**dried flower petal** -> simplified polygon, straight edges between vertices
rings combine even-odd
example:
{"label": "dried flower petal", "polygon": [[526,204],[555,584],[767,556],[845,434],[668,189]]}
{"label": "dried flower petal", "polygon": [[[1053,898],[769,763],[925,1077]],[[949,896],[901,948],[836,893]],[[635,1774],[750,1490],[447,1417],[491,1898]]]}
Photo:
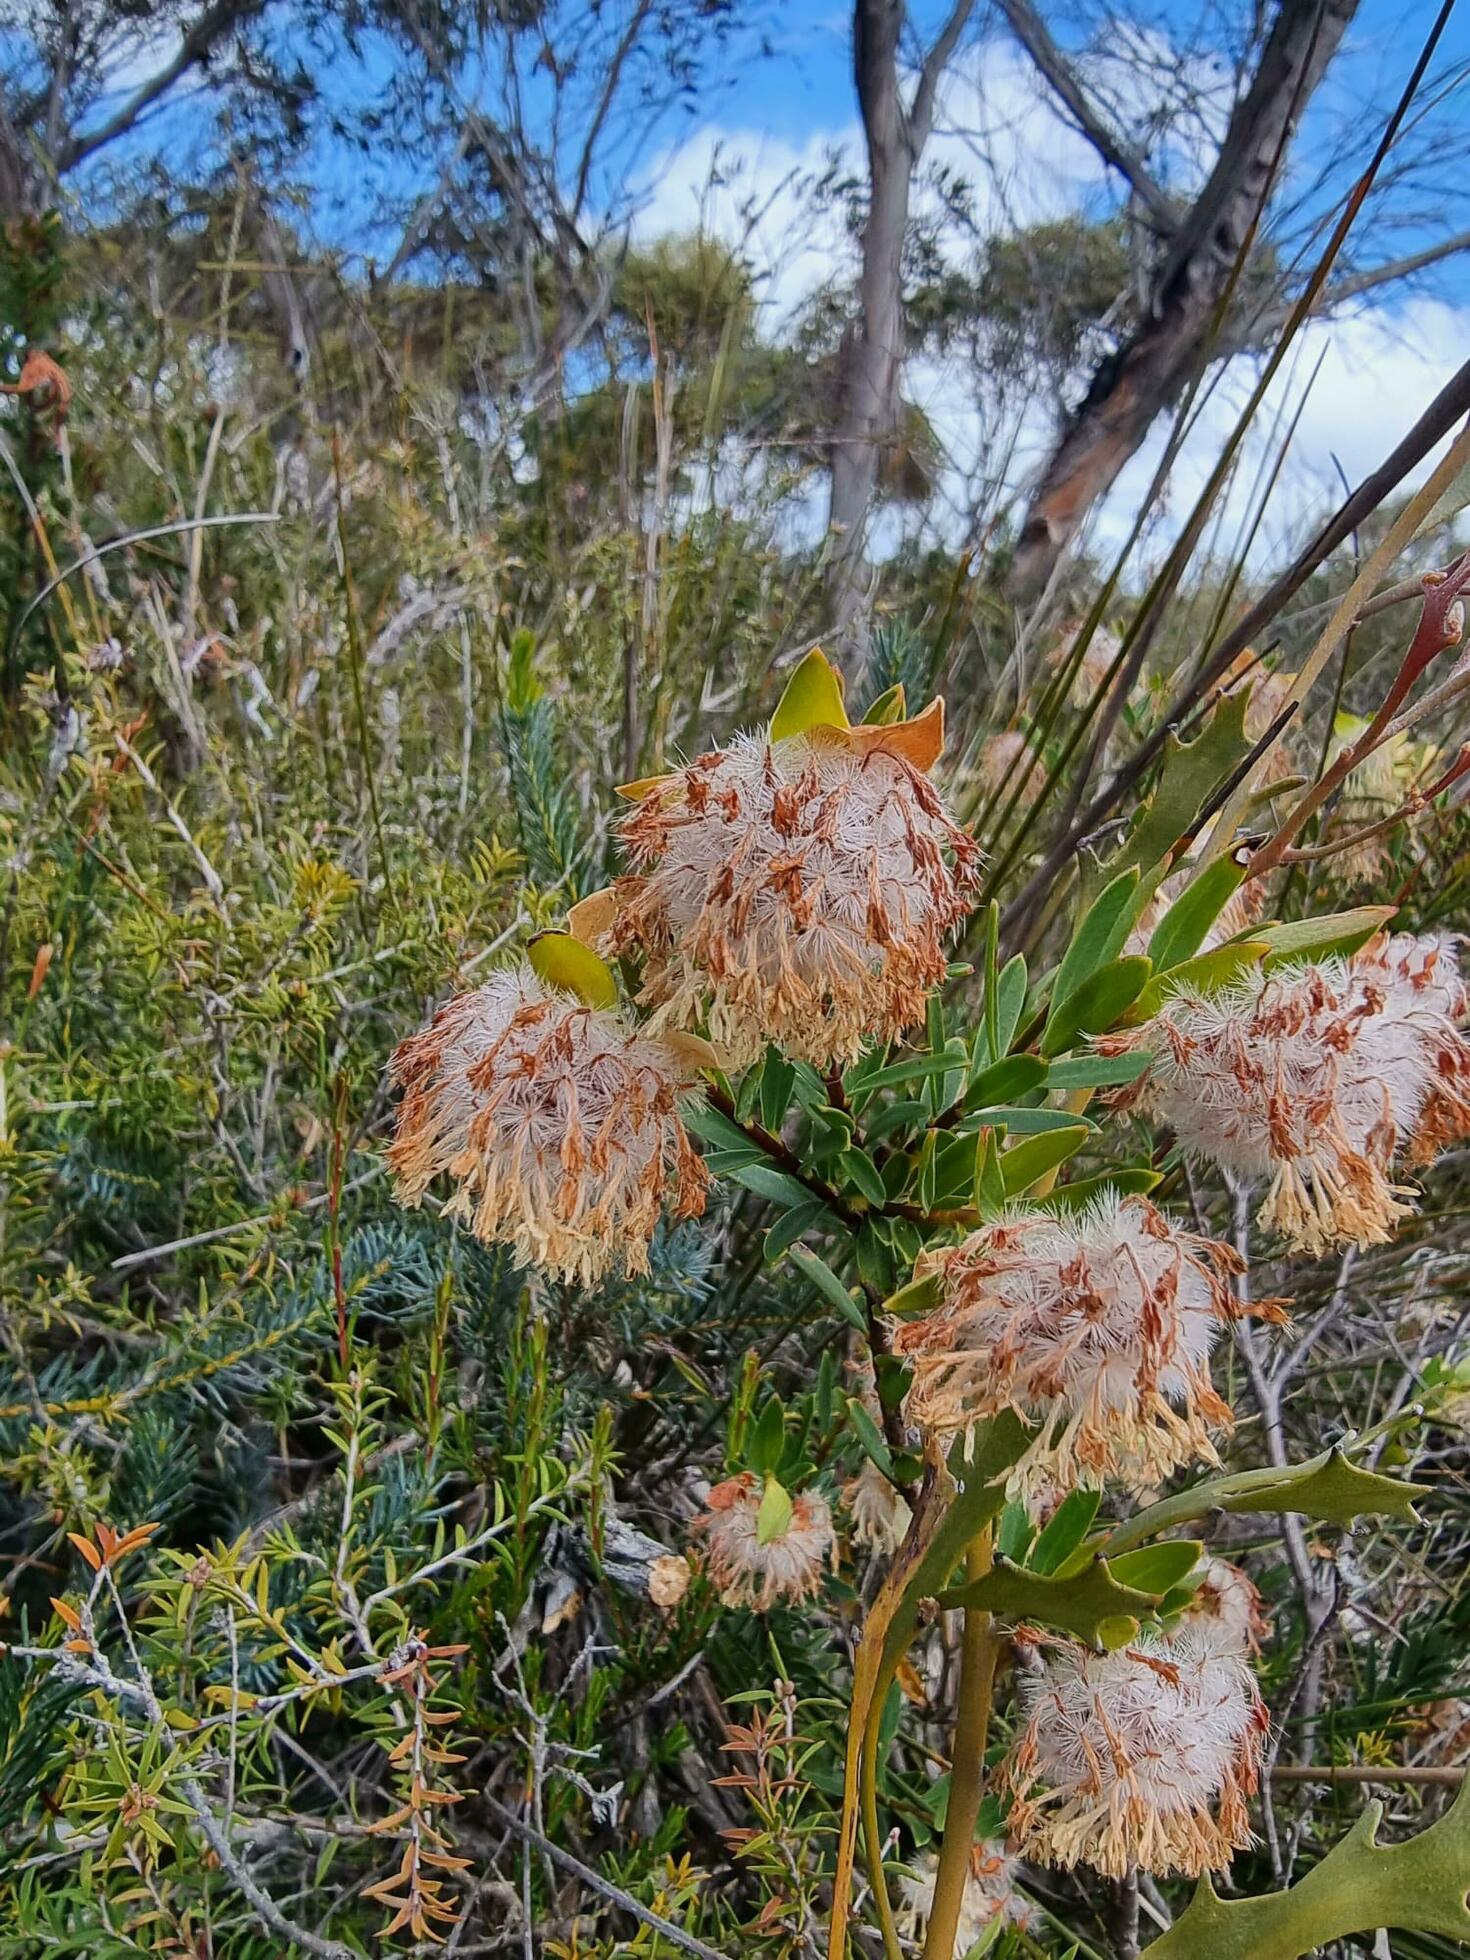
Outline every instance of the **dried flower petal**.
{"label": "dried flower petal", "polygon": [[1186,1154],[1215,1163],[1237,1180],[1270,1179],[1260,1219],[1300,1249],[1316,1254],[1341,1244],[1383,1243],[1410,1209],[1391,1177],[1395,1159],[1423,1164],[1447,1143],[1470,1132],[1470,1045],[1457,1027],[1468,1006],[1451,939],[1400,935],[1373,941],[1353,958],[1253,972],[1208,998],[1183,989],[1143,1026],[1098,1041],[1104,1053],[1146,1048],[1155,1056],[1151,1069],[1114,1102],[1137,1102],[1175,1131]]}
{"label": "dried flower petal", "polygon": [[1244,1657],[1187,1622],[1169,1637],[1145,1631],[1125,1650],[1102,1654],[1071,1640],[1036,1635],[1048,1650],[1040,1673],[1018,1677],[1022,1726],[1001,1774],[1015,1795],[1009,1822],[1023,1854],[1041,1863],[1071,1867],[1081,1862],[1116,1878],[1134,1864],[1159,1875],[1223,1868],[1251,1840],[1246,1801],[1256,1789],[1269,1720]]}
{"label": "dried flower petal", "polygon": [[[996,1921],[1025,1930],[1037,1924],[1037,1914],[1031,1903],[1016,1888],[1016,1878],[1022,1862],[1000,1839],[979,1840],[972,1848],[962,1898],[954,1948],[956,1955],[966,1955]],[[938,1862],[934,1854],[927,1854],[899,1878],[900,1898],[895,1917],[900,1932],[915,1942],[923,1936],[932,1913]]]}
{"label": "dried flower petal", "polygon": [[[1192,1457],[1216,1462],[1209,1431],[1229,1428],[1231,1412],[1210,1385],[1207,1360],[1220,1327],[1240,1310],[1226,1281],[1240,1263],[1230,1248],[1180,1229],[1145,1199],[1105,1197],[1082,1211],[1018,1210],[986,1224],[953,1249],[922,1255],[915,1273],[938,1272],[945,1288],[937,1310],[896,1330],[894,1349],[913,1358],[914,1374],[906,1408],[911,1419],[943,1434],[1010,1408],[1028,1420],[1062,1428],[1031,1461],[1034,1475],[1071,1482],[1079,1474],[1120,1476],[1134,1488],[1146,1488]],[[1269,1317],[1279,1312],[1274,1302],[1253,1308]]]}
{"label": "dried flower petal", "polygon": [[650,788],[624,824],[622,835],[635,871],[616,885],[617,915],[609,936],[610,949],[645,959],[642,1001],[656,1009],[655,1025],[691,1026],[708,1017],[708,1034],[733,1067],[744,1066],[771,1041],[820,1068],[851,1060],[869,1035],[890,1040],[922,1017],[926,996],[946,975],[945,938],[968,912],[976,877],[977,847],[949,818],[925,774],[883,747],[861,752],[845,740],[818,731],[776,743],[746,735]]}
{"label": "dried flower petal", "polygon": [[1261,1593],[1241,1567],[1212,1554],[1200,1562],[1201,1577],[1194,1597],[1182,1616],[1202,1634],[1228,1650],[1243,1654],[1258,1654],[1268,1629]]}
{"label": "dried flower petal", "polygon": [[783,1531],[761,1543],[758,1526],[763,1490],[762,1480],[747,1471],[711,1489],[706,1510],[693,1521],[690,1529],[706,1535],[709,1568],[721,1600],[727,1606],[751,1606],[762,1613],[778,1601],[800,1602],[819,1592],[825,1565],[835,1561],[836,1549],[830,1510],[823,1496],[811,1490],[790,1498],[790,1517]]}
{"label": "dried flower petal", "polygon": [[850,1517],[854,1539],[881,1556],[891,1556],[901,1545],[908,1531],[912,1515],[910,1506],[888,1477],[870,1460],[865,1460],[857,1475],[843,1486],[842,1497]]}
{"label": "dried flower petal", "polygon": [[708,1176],[680,1121],[676,1101],[688,1073],[666,1044],[641,1032],[623,1012],[589,1008],[573,996],[550,989],[525,964],[497,973],[481,988],[452,998],[427,1029],[401,1044],[392,1061],[393,1078],[404,1090],[389,1159],[400,1201],[415,1206],[441,1171],[457,1185],[445,1211],[465,1219],[478,1238],[511,1245],[520,1261],[590,1285],[620,1263],[632,1274],[648,1271],[648,1242],[667,1202],[676,1218],[698,1216],[704,1207]]}

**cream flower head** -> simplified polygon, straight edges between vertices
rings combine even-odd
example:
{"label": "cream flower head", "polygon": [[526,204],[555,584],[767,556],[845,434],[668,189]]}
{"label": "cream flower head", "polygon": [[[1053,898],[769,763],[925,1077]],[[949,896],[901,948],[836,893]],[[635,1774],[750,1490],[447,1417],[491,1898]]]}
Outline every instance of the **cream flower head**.
{"label": "cream flower head", "polygon": [[621,1009],[596,1007],[543,982],[528,963],[495,973],[481,988],[452,997],[426,1029],[399,1045],[390,1068],[404,1093],[388,1158],[400,1201],[416,1207],[437,1175],[445,1172],[457,1187],[444,1210],[464,1219],[478,1238],[510,1245],[519,1261],[591,1285],[620,1263],[630,1274],[648,1271],[648,1243],[666,1204],[677,1219],[703,1212],[708,1175],[679,1118],[677,1099],[691,1072],[668,1042],[645,1035]]}
{"label": "cream flower head", "polygon": [[1078,1642],[1047,1637],[1042,1671],[1017,1680],[1022,1726],[1001,1773],[1015,1795],[1009,1824],[1023,1856],[1068,1868],[1080,1863],[1117,1878],[1134,1865],[1159,1875],[1223,1868],[1251,1839],[1246,1802],[1256,1789],[1269,1721],[1244,1656],[1223,1646],[1188,1622],[1168,1637],[1145,1630],[1124,1650],[1101,1654]]}
{"label": "cream flower head", "polygon": [[1237,1180],[1269,1179],[1260,1221],[1306,1252],[1385,1242],[1410,1209],[1391,1177],[1396,1158],[1420,1164],[1470,1128],[1470,1048],[1457,1025],[1467,1006],[1451,939],[1400,935],[1373,941],[1349,961],[1334,959],[1265,971],[1257,969],[1208,998],[1182,989],[1149,1023],[1098,1042],[1104,1053],[1146,1048],[1154,1055],[1151,1069],[1114,1102],[1137,1102],[1175,1131],[1186,1154],[1213,1162]]}
{"label": "cream flower head", "polygon": [[[978,1840],[971,1849],[956,1932],[955,1953],[964,1956],[997,1921],[1026,1930],[1038,1923],[1035,1908],[1015,1887],[1021,1862],[1000,1839]],[[925,1854],[912,1869],[899,1876],[900,1897],[895,1917],[900,1933],[915,1942],[923,1936],[932,1915],[938,1862],[933,1854]]]}
{"label": "cream flower head", "polygon": [[[1047,1427],[1032,1461],[1033,1474],[1070,1483],[1078,1475],[1119,1477],[1135,1488],[1148,1488],[1187,1460],[1217,1461],[1209,1432],[1230,1427],[1230,1411],[1209,1383],[1208,1358],[1221,1326],[1239,1311],[1226,1279],[1239,1265],[1230,1248],[1181,1229],[1144,1198],[1103,1197],[1081,1210],[1018,1209],[989,1222],[952,1249],[923,1255],[914,1271],[938,1275],[943,1292],[932,1314],[898,1327],[893,1346],[914,1363],[906,1411],[910,1419],[938,1433],[954,1432],[1007,1408]],[[1273,1302],[1253,1310],[1278,1315]]]}
{"label": "cream flower head", "polygon": [[888,1477],[869,1459],[865,1459],[857,1474],[842,1487],[842,1497],[851,1521],[853,1539],[881,1556],[891,1556],[902,1544],[910,1526],[912,1515],[910,1506]]}
{"label": "cream flower head", "polygon": [[1211,1554],[1200,1561],[1200,1577],[1193,1597],[1182,1617],[1208,1639],[1212,1639],[1230,1651],[1245,1654],[1258,1654],[1268,1629],[1261,1593],[1243,1569],[1220,1557]]}
{"label": "cream flower head", "polygon": [[[971,909],[979,856],[973,840],[951,820],[925,773],[942,742],[942,714],[937,703],[914,721],[854,728],[824,719],[783,736],[781,710],[767,735],[747,735],[646,786],[620,833],[633,870],[616,884],[604,914],[607,947],[644,961],[641,1002],[655,1010],[653,1024],[689,1028],[701,1022],[731,1068],[744,1067],[772,1041],[820,1069],[853,1060],[869,1036],[888,1041],[922,1018],[927,994],[946,977],[945,940]],[[823,661],[834,716],[842,713],[835,675]]]}
{"label": "cream flower head", "polygon": [[724,1606],[749,1606],[762,1613],[778,1602],[800,1603],[820,1591],[825,1566],[835,1563],[836,1546],[829,1504],[816,1490],[789,1497],[789,1516],[762,1542],[761,1515],[765,1484],[751,1472],[743,1472],[710,1490],[706,1510],[693,1520],[690,1529],[706,1537],[710,1573]]}

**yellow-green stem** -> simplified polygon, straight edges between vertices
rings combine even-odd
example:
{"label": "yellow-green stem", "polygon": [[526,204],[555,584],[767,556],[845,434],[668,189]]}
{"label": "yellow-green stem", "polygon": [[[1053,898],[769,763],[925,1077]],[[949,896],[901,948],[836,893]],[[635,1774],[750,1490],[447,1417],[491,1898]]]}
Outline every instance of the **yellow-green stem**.
{"label": "yellow-green stem", "polygon": [[[946,1820],[922,1960],[952,1960],[983,1789],[987,1741],[999,1642],[990,1613],[967,1608],[962,1639],[960,1680]],[[966,1580],[983,1578],[991,1569],[993,1541],[989,1527],[973,1542],[966,1555]]]}

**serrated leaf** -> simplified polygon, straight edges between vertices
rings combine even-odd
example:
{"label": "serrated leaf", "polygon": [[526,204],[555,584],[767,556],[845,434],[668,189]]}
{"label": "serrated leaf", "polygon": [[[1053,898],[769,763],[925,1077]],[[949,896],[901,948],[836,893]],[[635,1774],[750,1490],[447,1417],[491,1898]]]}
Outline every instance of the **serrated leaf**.
{"label": "serrated leaf", "polygon": [[844,704],[842,679],[820,649],[812,649],[793,671],[772,717],[769,729],[770,741],[775,742],[806,734],[816,726],[846,730],[850,725]]}
{"label": "serrated leaf", "polygon": [[1040,1043],[1041,1052],[1048,1056],[1056,1055],[1075,1045],[1082,1036],[1106,1031],[1122,1018],[1146,986],[1153,968],[1146,956],[1136,955],[1117,960],[1095,972],[1069,996],[1061,1000],[1050,1015]]}
{"label": "serrated leaf", "polygon": [[569,933],[545,932],[535,935],[527,944],[527,958],[537,975],[546,985],[573,996],[591,1008],[610,1009],[618,1005],[617,983],[611,967],[587,945]]}
{"label": "serrated leaf", "polygon": [[1036,1622],[1066,1631],[1094,1645],[1101,1644],[1100,1630],[1115,1622],[1129,1621],[1134,1632],[1140,1618],[1152,1614],[1157,1596],[1120,1583],[1104,1561],[1095,1558],[1071,1574],[1047,1575],[998,1560],[990,1573],[979,1579],[939,1594],[940,1604],[947,1608],[968,1607],[988,1611],[1010,1622]]}
{"label": "serrated leaf", "polygon": [[1091,1131],[1080,1124],[1053,1130],[1029,1138],[1000,1154],[999,1166],[1005,1194],[1008,1198],[1018,1196],[1045,1174],[1067,1160],[1085,1143]]}
{"label": "serrated leaf", "polygon": [[1363,1515],[1389,1516],[1407,1522],[1418,1522],[1414,1500],[1431,1495],[1431,1486],[1386,1477],[1353,1464],[1341,1450],[1334,1448],[1303,1464],[1289,1469],[1250,1473],[1245,1476],[1261,1480],[1219,1499],[1217,1507],[1233,1513],[1292,1512],[1344,1527]]}
{"label": "serrated leaf", "polygon": [[1351,1830],[1314,1869],[1287,1890],[1253,1898],[1221,1900],[1207,1875],[1201,1878],[1191,1902],[1168,1930],[1146,1948],[1141,1960],[1296,1960],[1356,1935],[1396,1928],[1470,1943],[1470,1908],[1465,1877],[1470,1868],[1470,1783],[1464,1783],[1447,1813],[1417,1835],[1389,1846],[1375,1840],[1383,1806],[1370,1802]]}
{"label": "serrated leaf", "polygon": [[1200,949],[1211,927],[1244,879],[1246,868],[1237,851],[1211,860],[1169,906],[1153,931],[1146,949],[1157,970],[1165,970],[1193,957]]}
{"label": "serrated leaf", "polygon": [[1222,697],[1196,737],[1187,743],[1171,732],[1166,741],[1159,777],[1121,848],[1103,869],[1112,876],[1129,865],[1145,871],[1161,862],[1188,831],[1214,791],[1247,756],[1253,744],[1244,729],[1250,690],[1241,689]]}
{"label": "serrated leaf", "polygon": [[792,1522],[793,1508],[790,1496],[783,1485],[773,1476],[766,1476],[756,1519],[756,1537],[758,1546],[765,1546],[785,1536]]}
{"label": "serrated leaf", "polygon": [[1250,937],[1263,943],[1267,949],[1264,962],[1268,967],[1289,961],[1308,961],[1331,955],[1348,955],[1362,947],[1396,915],[1396,906],[1365,906],[1319,918],[1267,925],[1251,931]]}

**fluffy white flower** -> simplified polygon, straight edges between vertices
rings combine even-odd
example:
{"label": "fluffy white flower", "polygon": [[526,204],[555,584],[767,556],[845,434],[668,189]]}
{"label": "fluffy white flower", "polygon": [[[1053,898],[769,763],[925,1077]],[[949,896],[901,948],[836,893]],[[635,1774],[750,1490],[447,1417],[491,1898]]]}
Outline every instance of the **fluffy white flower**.
{"label": "fluffy white flower", "polygon": [[1023,1855],[1042,1863],[1069,1867],[1082,1863],[1116,1878],[1134,1864],[1159,1875],[1223,1868],[1251,1838],[1246,1803],[1256,1788],[1269,1720],[1244,1657],[1186,1622],[1169,1638],[1143,1631],[1129,1648],[1102,1654],[1074,1641],[1048,1640],[1044,1668],[1017,1681],[1023,1724],[1001,1774],[1014,1793],[1010,1826]]}
{"label": "fluffy white flower", "polygon": [[1451,939],[1401,935],[1374,941],[1354,957],[1252,973],[1208,998],[1183,989],[1148,1024],[1098,1042],[1104,1053],[1146,1048],[1155,1058],[1149,1071],[1115,1101],[1137,1101],[1175,1131],[1186,1154],[1215,1163],[1237,1180],[1270,1180],[1260,1219],[1299,1248],[1317,1254],[1335,1245],[1383,1243],[1409,1210],[1391,1176],[1396,1158],[1420,1164],[1470,1128],[1470,1048],[1457,1025],[1467,1006]]}
{"label": "fluffy white flower", "polygon": [[871,1460],[865,1460],[857,1475],[843,1486],[842,1496],[851,1520],[853,1538],[883,1557],[895,1553],[907,1534],[912,1515],[910,1507],[902,1495]]}
{"label": "fluffy white flower", "polygon": [[631,1273],[647,1271],[649,1241],[666,1202],[677,1218],[703,1211],[708,1176],[680,1121],[676,1100],[686,1078],[678,1058],[664,1042],[644,1035],[622,1012],[587,1007],[575,997],[545,986],[528,964],[496,973],[483,987],[451,998],[429,1027],[400,1045],[390,1066],[403,1094],[389,1160],[401,1201],[417,1206],[437,1174],[446,1173],[457,1187],[445,1210],[466,1220],[478,1238],[511,1245],[519,1260],[589,1284],[620,1263]]}
{"label": "fluffy white flower", "polygon": [[[983,1226],[954,1249],[922,1255],[915,1274],[937,1273],[944,1289],[933,1313],[896,1329],[894,1348],[913,1360],[913,1379],[906,1407],[910,1419],[941,1433],[962,1429],[1005,1408],[1061,1431],[1032,1461],[1036,1474],[1070,1483],[1078,1473],[1120,1476],[1136,1488],[1148,1487],[1190,1458],[1216,1461],[1209,1431],[1229,1427],[1230,1411],[1211,1386],[1207,1363],[1220,1327],[1239,1310],[1226,1279],[1240,1263],[1230,1248],[1181,1229],[1144,1198],[1103,1197],[1083,1210],[1017,1210]],[[1264,1302],[1252,1310],[1279,1317],[1275,1303]]]}
{"label": "fluffy white flower", "polygon": [[[1000,1839],[978,1841],[971,1850],[956,1933],[955,1954],[964,1956],[997,1921],[1026,1930],[1037,1924],[1035,1908],[1015,1887],[1021,1862]],[[896,1922],[903,1936],[916,1941],[923,1936],[932,1913],[938,1862],[934,1854],[925,1854],[910,1871],[901,1872]]]}
{"label": "fluffy white flower", "polygon": [[783,1528],[762,1543],[759,1524],[764,1485],[753,1473],[743,1472],[711,1489],[704,1512],[692,1521],[691,1530],[706,1536],[709,1569],[723,1605],[749,1606],[763,1612],[779,1601],[798,1603],[820,1591],[825,1565],[835,1562],[836,1547],[830,1510],[823,1496],[812,1490],[790,1497],[790,1514]]}
{"label": "fluffy white flower", "polygon": [[1201,1578],[1194,1596],[1183,1616],[1186,1621],[1227,1649],[1242,1654],[1258,1652],[1268,1629],[1261,1595],[1254,1583],[1242,1569],[1219,1556],[1209,1555],[1200,1562]]}
{"label": "fluffy white flower", "polygon": [[946,975],[945,938],[968,912],[978,856],[972,839],[951,821],[926,776],[902,756],[879,746],[860,749],[834,730],[777,741],[746,735],[651,787],[621,828],[634,872],[617,883],[610,946],[645,960],[642,1001],[656,1009],[655,1025],[693,1026],[707,1016],[709,1036],[734,1068],[752,1061],[770,1040],[819,1067],[850,1061],[869,1035],[890,1040],[922,1017],[926,996]]}

